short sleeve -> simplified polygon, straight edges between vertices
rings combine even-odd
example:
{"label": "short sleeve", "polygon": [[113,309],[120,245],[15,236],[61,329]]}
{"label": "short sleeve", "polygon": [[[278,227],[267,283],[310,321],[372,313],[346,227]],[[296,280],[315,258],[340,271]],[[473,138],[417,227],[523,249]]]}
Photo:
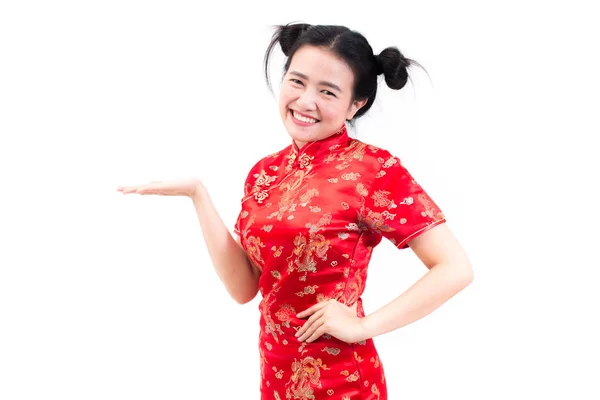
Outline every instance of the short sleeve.
{"label": "short sleeve", "polygon": [[240,201],[240,210],[234,225],[234,233],[238,235],[239,236],[241,236],[241,232],[240,225],[241,218],[243,218],[245,213],[247,213],[243,208],[243,200],[248,196],[249,192],[249,190],[248,185],[247,180],[244,186],[244,194]]}
{"label": "short sleeve", "polygon": [[234,233],[241,237],[240,224],[241,214],[243,211],[242,209],[238,215],[236,221],[234,225]]}
{"label": "short sleeve", "polygon": [[243,205],[244,200],[253,192],[254,184],[256,178],[254,177],[256,169],[257,169],[260,163],[258,163],[252,167],[248,173],[243,187],[243,195],[240,201],[240,211],[235,222],[234,227],[234,233],[241,237],[241,230],[240,225],[241,219],[248,215],[247,211],[244,210]]}
{"label": "short sleeve", "polygon": [[363,182],[356,188],[363,196],[363,202],[359,214],[359,220],[361,228],[380,234],[389,240],[400,250],[408,247],[407,242],[429,229],[446,221],[444,214],[438,206],[413,177],[401,162],[399,158],[385,152],[385,156],[378,158],[379,163],[378,170],[371,182]]}

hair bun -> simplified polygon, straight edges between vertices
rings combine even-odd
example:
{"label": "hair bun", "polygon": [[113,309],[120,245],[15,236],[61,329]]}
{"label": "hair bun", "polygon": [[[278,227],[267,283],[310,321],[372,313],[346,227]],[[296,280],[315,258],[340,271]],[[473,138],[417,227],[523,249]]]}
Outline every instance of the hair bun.
{"label": "hair bun", "polygon": [[388,47],[382,51],[379,55],[376,56],[377,64],[377,73],[378,75],[383,73],[385,78],[386,84],[392,89],[398,90],[404,87],[408,78],[408,68],[411,64],[411,60],[404,57],[396,47]]}
{"label": "hair bun", "polygon": [[309,24],[300,23],[296,24],[290,24],[279,27],[279,40],[282,51],[286,57],[288,56],[290,51],[302,33],[309,29],[312,26]]}

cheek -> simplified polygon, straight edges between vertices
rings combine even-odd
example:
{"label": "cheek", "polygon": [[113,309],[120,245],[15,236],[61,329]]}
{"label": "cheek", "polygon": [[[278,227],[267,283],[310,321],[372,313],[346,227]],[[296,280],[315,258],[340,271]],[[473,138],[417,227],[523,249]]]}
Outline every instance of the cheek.
{"label": "cheek", "polygon": [[280,91],[279,98],[279,102],[280,108],[287,108],[290,103],[294,98],[293,93],[294,92],[290,90],[283,87]]}
{"label": "cheek", "polygon": [[338,122],[345,118],[346,114],[346,110],[344,107],[340,107],[339,104],[335,104],[327,102],[324,102],[321,106],[321,113],[323,117],[337,124]]}

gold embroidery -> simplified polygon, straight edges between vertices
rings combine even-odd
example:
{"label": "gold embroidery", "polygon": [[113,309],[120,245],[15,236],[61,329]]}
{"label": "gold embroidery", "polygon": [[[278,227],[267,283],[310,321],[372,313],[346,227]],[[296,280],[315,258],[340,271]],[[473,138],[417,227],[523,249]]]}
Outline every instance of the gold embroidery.
{"label": "gold embroidery", "polygon": [[290,324],[289,323],[293,316],[297,313],[295,309],[291,305],[287,304],[284,305],[283,304],[275,314],[276,318],[280,321],[282,322],[285,327],[290,328]]}
{"label": "gold embroidery", "polygon": [[355,360],[359,363],[363,362],[364,360],[360,357],[356,351],[354,353]]}
{"label": "gold embroidery", "polygon": [[345,379],[349,382],[354,382],[358,380],[359,378],[359,373],[360,372],[356,371],[352,374],[350,375]]}
{"label": "gold embroidery", "polygon": [[[380,396],[381,394],[376,384],[373,384],[371,387],[371,392],[377,396],[376,400],[380,399]],[[383,384],[383,380],[382,378],[382,382]]]}
{"label": "gold embroidery", "polygon": [[302,168],[307,169],[311,169],[312,167],[311,161],[315,158],[312,156],[307,155],[309,154],[303,153],[299,158],[299,167]]}
{"label": "gold embroidery", "polygon": [[313,294],[316,292],[316,288],[320,287],[318,285],[315,285],[311,286],[305,286],[303,292],[297,292],[296,295],[302,297],[307,294]]}
{"label": "gold embroidery", "polygon": [[374,367],[377,368],[378,368],[380,364],[379,357],[373,357],[369,360],[374,363]]}
{"label": "gold embroidery", "polygon": [[286,397],[301,400],[315,400],[314,393],[314,387],[319,388],[323,388],[320,380],[321,370],[327,370],[331,369],[327,367],[320,358],[315,359],[315,358],[309,356],[298,361],[294,360],[292,364],[292,374],[287,384]]}
{"label": "gold embroidery", "polygon": [[275,378],[282,379],[283,375],[283,370],[278,371],[275,375],[277,377]]}
{"label": "gold embroidery", "polygon": [[265,171],[263,169],[260,174],[254,174],[255,179],[256,177],[255,185],[260,186],[270,186],[270,183],[274,182],[276,180],[276,176],[271,176],[267,175]]}
{"label": "gold embroidery", "polygon": [[273,257],[275,258],[279,257],[282,253],[283,246],[279,246],[279,247],[274,246],[270,249],[273,251],[274,251]]}
{"label": "gold embroidery", "polygon": [[362,182],[358,182],[356,186],[356,190],[359,195],[365,197],[368,195],[368,191],[367,191],[365,186]]}
{"label": "gold embroidery", "polygon": [[398,159],[395,157],[392,156],[386,160],[383,164],[382,167],[385,168],[389,168],[397,163],[398,163]]}
{"label": "gold embroidery", "polygon": [[266,199],[268,196],[268,192],[264,190],[255,193],[254,196],[258,203],[262,203],[264,199]]}
{"label": "gold embroidery", "polygon": [[325,348],[321,350],[328,353],[328,354],[337,355],[339,354],[341,350],[339,348],[335,348],[325,347]]}
{"label": "gold embroidery", "polygon": [[280,286],[271,290],[262,300],[259,305],[260,312],[264,319],[265,323],[265,334],[271,334],[276,343],[279,343],[279,339],[278,334],[284,335],[284,333],[281,329],[281,325],[276,323],[272,318],[270,313],[271,307],[276,300],[276,295],[280,288]]}
{"label": "gold embroidery", "polygon": [[352,180],[354,181],[358,179],[356,178],[360,177],[360,174],[358,173],[345,173],[347,174],[342,174],[341,178],[344,180]]}
{"label": "gold embroidery", "polygon": [[372,197],[374,201],[374,205],[377,207],[387,207],[390,203],[391,202],[387,197],[391,192],[383,190],[378,190],[373,193]]}

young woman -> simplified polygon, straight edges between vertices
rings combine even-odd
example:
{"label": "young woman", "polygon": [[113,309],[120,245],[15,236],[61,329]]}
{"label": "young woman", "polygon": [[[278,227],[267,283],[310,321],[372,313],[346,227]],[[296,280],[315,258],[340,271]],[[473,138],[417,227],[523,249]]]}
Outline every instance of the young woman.
{"label": "young woman", "polygon": [[[407,68],[415,62],[404,57],[396,47],[389,47],[376,55],[362,34],[342,26],[293,24],[278,27],[265,55],[265,74],[269,85],[269,57],[277,43],[287,57],[279,102],[280,115],[291,140],[290,145],[263,158],[252,167],[245,182],[241,208],[233,231],[240,237],[236,242],[213,207],[206,188],[197,180],[154,183],[117,189],[125,193],[189,196],[193,200],[206,244],[217,273],[232,297],[241,304],[249,302],[261,291],[259,348],[262,399],[338,399],[343,400],[388,399],[384,371],[372,338],[402,327],[427,315],[469,284],[473,278],[472,268],[467,256],[449,229],[442,211],[414,179],[398,158],[386,150],[349,137],[345,126],[368,111],[376,97],[378,76],[383,74],[388,87],[399,90],[404,87],[408,78]],[[399,249],[411,248],[430,271],[407,291],[374,313],[365,316],[361,296],[365,288],[368,264],[373,250],[385,236]]]}

